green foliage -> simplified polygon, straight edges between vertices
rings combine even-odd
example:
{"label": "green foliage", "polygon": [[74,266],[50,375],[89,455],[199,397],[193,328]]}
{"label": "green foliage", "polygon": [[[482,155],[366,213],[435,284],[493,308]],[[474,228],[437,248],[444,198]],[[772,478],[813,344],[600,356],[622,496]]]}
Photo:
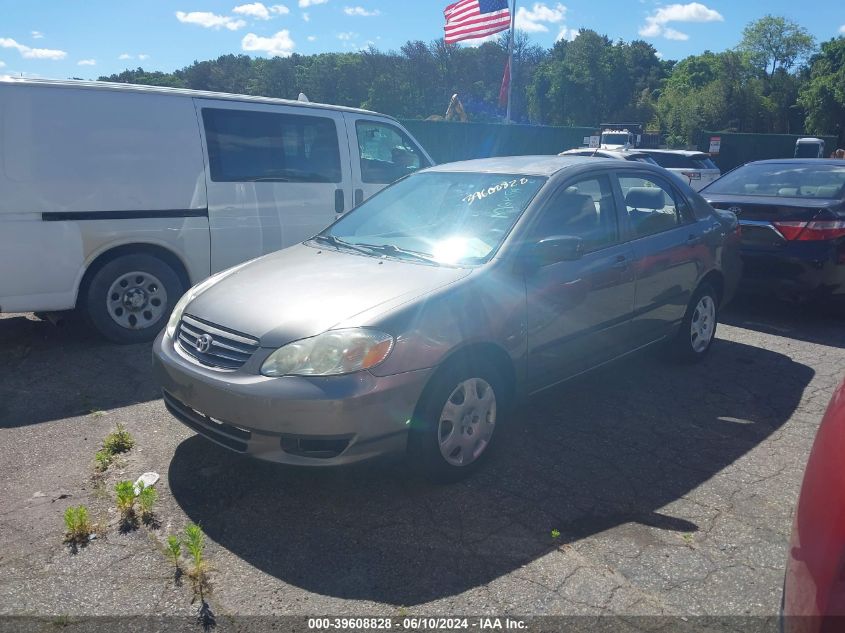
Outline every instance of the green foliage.
{"label": "green foliage", "polygon": [[806,125],[808,132],[815,134],[836,133],[843,140],[845,121],[845,37],[838,37],[822,44],[821,51],[810,60],[809,75],[807,83],[801,88],[798,100],[799,105],[805,109],[807,114]]}
{"label": "green foliage", "polygon": [[195,592],[201,595],[209,589],[208,574],[209,569],[207,563],[204,558],[205,538],[202,529],[197,525],[193,523],[189,523],[184,529],[185,537],[183,543],[185,547],[190,555],[193,565],[188,575],[192,582],[193,586]]}
{"label": "green foliage", "polygon": [[557,529],[552,529],[551,533],[551,537],[554,539],[559,539],[561,535],[561,532]]}
{"label": "green foliage", "polygon": [[778,68],[789,70],[800,60],[809,56],[815,48],[815,41],[808,31],[793,21],[781,16],[768,15],[747,25],[743,32],[743,37],[738,49],[748,53],[752,62],[766,72],[771,65],[770,75],[773,76]]}
{"label": "green foliage", "polygon": [[95,453],[94,464],[96,470],[100,472],[106,471],[111,463],[112,459],[112,455],[104,449],[98,451]]}
{"label": "green foliage", "polygon": [[125,480],[117,483],[115,486],[117,506],[122,518],[125,522],[134,519],[136,496],[133,481]]}
{"label": "green foliage", "polygon": [[114,431],[107,435],[103,442],[103,450],[112,456],[121,453],[128,452],[135,445],[135,440],[122,424],[118,423]]}
{"label": "green foliage", "polygon": [[151,486],[145,486],[141,481],[139,493],[137,499],[140,510],[141,518],[146,524],[153,520],[154,516],[153,508],[158,496],[156,489]]}
{"label": "green foliage", "polygon": [[174,535],[169,535],[167,541],[168,553],[172,556],[175,566],[179,569],[179,560],[181,553],[181,543],[178,537]]}
{"label": "green foliage", "polygon": [[88,509],[83,505],[71,506],[66,509],[64,515],[64,521],[66,530],[65,541],[73,544],[80,545],[87,542],[92,531],[92,526],[90,522]]}

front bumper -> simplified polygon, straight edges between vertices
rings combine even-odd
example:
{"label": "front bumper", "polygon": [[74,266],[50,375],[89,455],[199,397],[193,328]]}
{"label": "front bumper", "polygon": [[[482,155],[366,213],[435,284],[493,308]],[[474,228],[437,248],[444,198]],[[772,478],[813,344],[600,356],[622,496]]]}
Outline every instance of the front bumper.
{"label": "front bumper", "polygon": [[[295,465],[326,466],[348,464],[405,450],[410,419],[432,369],[421,370],[377,378],[367,371],[336,377],[295,377],[269,378],[242,370],[220,371],[202,366],[182,353],[162,333],[156,341],[153,350],[153,375],[163,391],[165,404],[173,416],[199,434],[231,450],[269,461]],[[255,355],[269,354],[270,350],[260,350]]]}
{"label": "front bumper", "polygon": [[743,270],[741,285],[742,290],[771,293],[790,300],[803,300],[822,299],[845,296],[845,263],[839,263],[843,246],[828,242],[792,242],[777,250],[746,248],[742,248]]}

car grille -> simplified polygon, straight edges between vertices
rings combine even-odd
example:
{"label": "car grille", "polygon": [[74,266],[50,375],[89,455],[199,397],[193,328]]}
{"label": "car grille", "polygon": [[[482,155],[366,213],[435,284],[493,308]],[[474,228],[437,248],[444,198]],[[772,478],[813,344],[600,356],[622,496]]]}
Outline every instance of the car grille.
{"label": "car grille", "polygon": [[216,368],[231,370],[241,368],[258,348],[258,341],[248,336],[230,331],[188,315],[184,315],[178,327],[177,334],[179,345],[184,352],[204,365]]}

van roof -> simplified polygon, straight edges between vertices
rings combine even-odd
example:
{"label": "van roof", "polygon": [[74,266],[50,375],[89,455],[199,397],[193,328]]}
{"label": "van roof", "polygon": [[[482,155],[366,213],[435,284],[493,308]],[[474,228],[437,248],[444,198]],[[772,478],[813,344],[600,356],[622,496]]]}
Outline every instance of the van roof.
{"label": "van roof", "polygon": [[318,109],[342,111],[381,117],[394,120],[391,116],[367,110],[336,105],[315,103],[268,97],[195,90],[188,89],[97,81],[40,79],[8,77],[0,77],[0,85],[7,84],[21,84],[31,86],[61,88],[67,88],[148,93],[176,96],[213,99],[294,106]]}

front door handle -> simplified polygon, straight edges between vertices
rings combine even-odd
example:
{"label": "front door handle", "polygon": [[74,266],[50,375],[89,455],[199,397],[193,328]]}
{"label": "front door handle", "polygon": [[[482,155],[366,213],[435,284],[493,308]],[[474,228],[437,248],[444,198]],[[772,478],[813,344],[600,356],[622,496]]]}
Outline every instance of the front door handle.
{"label": "front door handle", "polygon": [[612,266],[615,269],[624,270],[628,268],[628,261],[626,255],[617,255]]}
{"label": "front door handle", "polygon": [[364,200],[364,193],[363,189],[357,188],[359,189],[355,189],[354,196],[354,203],[356,207],[360,205]]}
{"label": "front door handle", "polygon": [[342,189],[336,189],[335,194],[335,210],[337,214],[342,214],[345,210],[345,198],[344,193]]}

